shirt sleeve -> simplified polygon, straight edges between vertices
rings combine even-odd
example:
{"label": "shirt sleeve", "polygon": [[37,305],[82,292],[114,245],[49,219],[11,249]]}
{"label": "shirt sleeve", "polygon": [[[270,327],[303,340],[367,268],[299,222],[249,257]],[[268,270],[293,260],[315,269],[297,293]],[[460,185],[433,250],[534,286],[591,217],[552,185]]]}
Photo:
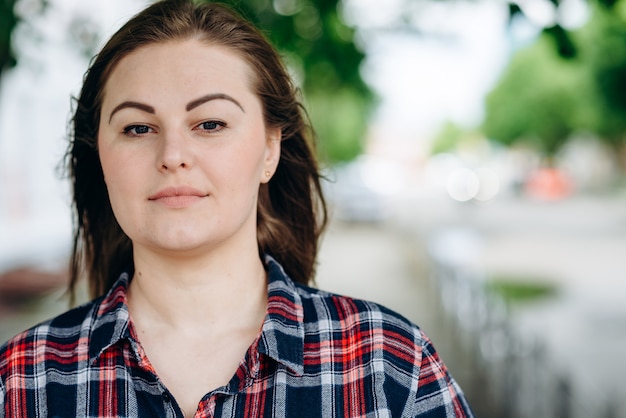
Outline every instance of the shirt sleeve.
{"label": "shirt sleeve", "polygon": [[414,417],[429,418],[441,418],[474,417],[467,401],[460,387],[449,373],[445,365],[440,359],[428,337],[421,331],[422,337],[422,352],[416,400],[414,408]]}

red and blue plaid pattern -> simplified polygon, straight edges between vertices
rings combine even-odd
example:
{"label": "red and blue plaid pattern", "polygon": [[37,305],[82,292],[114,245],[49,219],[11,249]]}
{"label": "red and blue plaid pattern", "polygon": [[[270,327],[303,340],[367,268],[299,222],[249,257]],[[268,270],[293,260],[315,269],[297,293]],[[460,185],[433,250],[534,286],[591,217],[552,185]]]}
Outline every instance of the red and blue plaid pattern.
{"label": "red and blue plaid pattern", "polygon": [[[199,404],[196,417],[470,417],[472,413],[459,387],[447,371],[428,339],[420,329],[395,313],[373,303],[330,294],[293,283],[274,260],[266,257],[269,282],[268,312],[260,336],[249,349],[237,372],[228,385],[209,392]],[[129,318],[126,295],[130,275],[123,274],[108,294],[16,336],[0,349],[0,417],[183,417],[182,412],[147,360]]]}

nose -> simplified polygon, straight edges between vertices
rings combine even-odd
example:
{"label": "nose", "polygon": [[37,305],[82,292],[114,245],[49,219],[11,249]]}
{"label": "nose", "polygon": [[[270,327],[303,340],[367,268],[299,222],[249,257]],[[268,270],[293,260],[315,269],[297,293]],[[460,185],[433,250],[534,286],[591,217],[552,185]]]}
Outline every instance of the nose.
{"label": "nose", "polygon": [[160,142],[160,148],[157,160],[158,169],[161,171],[174,171],[178,169],[187,169],[191,167],[192,154],[188,148],[189,144],[183,134],[172,132],[164,132],[159,140]]}

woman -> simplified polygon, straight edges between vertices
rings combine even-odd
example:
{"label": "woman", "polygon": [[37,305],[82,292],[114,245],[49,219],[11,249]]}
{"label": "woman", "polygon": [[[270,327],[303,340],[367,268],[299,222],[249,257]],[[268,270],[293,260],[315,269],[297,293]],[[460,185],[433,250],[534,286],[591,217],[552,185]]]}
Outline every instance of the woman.
{"label": "woman", "polygon": [[71,288],[84,270],[95,300],[12,338],[0,351],[0,416],[186,416],[273,417],[436,416],[447,417],[472,415],[465,399],[422,331],[399,316],[375,304],[320,292],[305,286],[313,278],[318,239],[327,219],[320,180],[301,106],[279,56],[256,29],[226,8],[216,4],[195,5],[185,0],[164,0],[149,7],[128,22],[106,44],[89,69],[76,107],[69,156],[77,224],[72,264]]}

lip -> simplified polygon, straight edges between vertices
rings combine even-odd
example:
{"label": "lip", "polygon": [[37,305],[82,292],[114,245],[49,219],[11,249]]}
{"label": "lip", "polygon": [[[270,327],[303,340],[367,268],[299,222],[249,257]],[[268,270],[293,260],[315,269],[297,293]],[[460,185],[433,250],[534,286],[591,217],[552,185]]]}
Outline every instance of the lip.
{"label": "lip", "polygon": [[191,187],[167,187],[148,197],[148,200],[160,203],[168,207],[177,208],[181,208],[186,207],[209,195],[208,194]]}

